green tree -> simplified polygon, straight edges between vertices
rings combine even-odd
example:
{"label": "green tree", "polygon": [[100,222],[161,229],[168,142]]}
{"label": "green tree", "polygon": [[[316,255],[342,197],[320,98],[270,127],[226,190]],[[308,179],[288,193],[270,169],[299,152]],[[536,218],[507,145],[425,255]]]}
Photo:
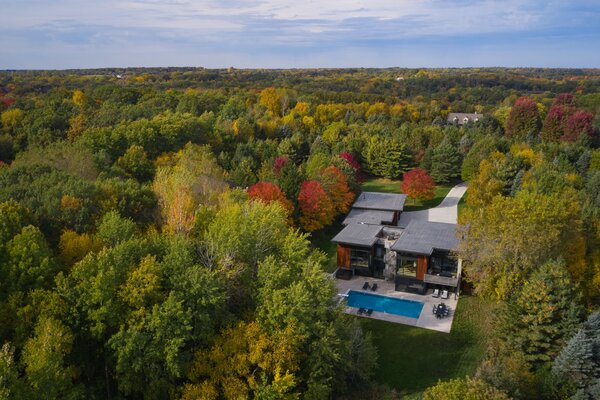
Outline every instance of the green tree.
{"label": "green tree", "polygon": [[19,372],[14,359],[14,350],[9,343],[5,343],[0,349],[0,400],[8,400],[21,397],[26,398],[23,395],[23,384],[19,378]]}
{"label": "green tree", "polygon": [[600,312],[595,312],[589,316],[576,333],[570,339],[562,349],[553,364],[552,369],[553,376],[559,380],[561,384],[566,385],[571,392],[578,394],[572,398],[589,398],[594,387],[600,380]]}
{"label": "green tree", "polygon": [[479,379],[467,377],[468,378],[459,378],[443,382],[441,381],[436,385],[427,389],[423,394],[423,400],[509,400],[509,397],[503,392],[491,386]]}
{"label": "green tree", "polygon": [[409,169],[410,165],[410,156],[404,145],[392,139],[379,136],[372,136],[367,143],[363,152],[363,157],[368,170],[371,174],[388,178],[399,178],[403,173]]}
{"label": "green tree", "polygon": [[572,282],[564,262],[550,261],[543,264],[523,285],[520,290],[510,297],[499,315],[497,323],[499,336],[508,343],[508,347],[516,349],[524,354],[527,360],[536,366],[554,359],[568,338],[572,335],[579,323],[583,310],[581,299],[578,289]]}
{"label": "green tree", "polygon": [[2,269],[4,277],[4,287],[5,293],[20,291],[26,292],[38,288],[46,288],[51,286],[55,275],[58,271],[58,266],[53,257],[52,252],[42,233],[35,227],[30,225],[25,227],[6,244],[6,251],[8,258]]}
{"label": "green tree", "polygon": [[277,251],[283,244],[288,230],[286,213],[279,203],[265,204],[261,202],[249,202],[237,203],[233,202],[222,207],[217,213],[208,228],[205,238],[208,249],[217,259],[230,258],[254,266],[261,260]]}
{"label": "green tree", "polygon": [[25,345],[23,351],[23,363],[25,367],[25,376],[32,388],[36,398],[55,399],[62,399],[74,393],[73,379],[75,372],[73,366],[68,365],[66,359],[71,351],[74,338],[70,330],[59,321],[49,318],[39,320],[35,330],[35,334]]}
{"label": "green tree", "polygon": [[123,156],[122,156],[116,161],[116,165],[122,169],[125,173],[141,182],[148,181],[152,179],[154,172],[154,168],[151,161],[149,160],[143,147],[138,145],[134,145],[129,147]]}
{"label": "green tree", "polygon": [[446,183],[460,176],[461,160],[459,152],[452,144],[445,142],[435,148],[432,155],[431,174],[432,178],[438,183]]}
{"label": "green tree", "polygon": [[580,216],[580,206],[570,192],[548,195],[521,190],[513,197],[495,196],[489,204],[475,210],[467,210],[465,214],[465,226],[459,246],[459,253],[463,259],[470,261],[465,264],[465,272],[476,285],[476,291],[495,297],[504,298],[523,283],[536,268],[549,258],[564,258],[575,281],[581,281],[585,257],[585,244]]}
{"label": "green tree", "polygon": [[97,236],[101,239],[103,243],[109,246],[115,246],[120,243],[131,239],[136,233],[137,229],[135,223],[129,219],[121,217],[117,211],[111,211],[103,216],[98,226],[97,232]]}

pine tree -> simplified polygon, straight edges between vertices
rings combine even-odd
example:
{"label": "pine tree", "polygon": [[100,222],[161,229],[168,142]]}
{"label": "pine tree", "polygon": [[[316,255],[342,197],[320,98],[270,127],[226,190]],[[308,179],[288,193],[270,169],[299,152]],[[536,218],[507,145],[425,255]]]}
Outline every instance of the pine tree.
{"label": "pine tree", "polygon": [[589,317],[579,330],[569,341],[563,348],[553,364],[552,371],[554,376],[563,383],[579,391],[593,395],[594,387],[600,381],[600,312],[596,312]]}
{"label": "pine tree", "polygon": [[437,183],[446,183],[453,179],[460,177],[461,158],[460,155],[455,147],[449,143],[442,142],[439,146],[434,149],[432,156],[431,175]]}
{"label": "pine tree", "polygon": [[522,287],[519,291],[512,296],[502,310],[497,321],[500,339],[507,342],[509,346],[523,352],[527,360],[533,364],[546,362],[552,360],[559,352],[566,340],[574,331],[579,322],[583,310],[580,301],[581,297],[576,287],[572,282],[564,262],[560,261],[549,261],[540,267]]}

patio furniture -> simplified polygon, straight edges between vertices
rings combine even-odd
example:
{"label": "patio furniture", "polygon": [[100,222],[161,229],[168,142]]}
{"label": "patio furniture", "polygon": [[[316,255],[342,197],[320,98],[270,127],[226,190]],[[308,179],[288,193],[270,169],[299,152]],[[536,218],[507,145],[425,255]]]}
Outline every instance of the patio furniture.
{"label": "patio furniture", "polygon": [[366,312],[366,314],[367,316],[371,316],[373,312],[373,309],[368,309]]}
{"label": "patio furniture", "polygon": [[367,311],[367,310],[363,308],[359,308],[357,312],[358,315],[361,315]]}
{"label": "patio furniture", "polygon": [[364,290],[370,289],[369,288],[369,282],[365,282],[362,288]]}
{"label": "patio furniture", "polygon": [[434,289],[432,297],[437,298],[441,295],[440,294],[439,289]]}
{"label": "patio furniture", "polygon": [[443,299],[447,299],[449,298],[449,294],[447,290],[442,290],[441,294],[441,298]]}
{"label": "patio furniture", "polygon": [[371,290],[374,291],[376,291],[378,287],[378,285],[379,284],[375,283],[371,286]]}

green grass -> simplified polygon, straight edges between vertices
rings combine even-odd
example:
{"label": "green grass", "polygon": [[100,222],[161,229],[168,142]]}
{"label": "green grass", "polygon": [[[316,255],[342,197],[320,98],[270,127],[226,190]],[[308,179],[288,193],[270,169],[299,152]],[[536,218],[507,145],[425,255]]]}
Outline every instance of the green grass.
{"label": "green grass", "polygon": [[401,193],[401,187],[402,181],[384,178],[376,178],[372,177],[365,180],[361,187],[362,191],[382,192],[391,193]]}
{"label": "green grass", "polygon": [[[448,185],[436,185],[435,195],[431,200],[420,201],[409,199],[408,198],[403,211],[417,211],[435,207],[441,203],[452,187]],[[364,191],[383,192],[390,193],[401,193],[401,188],[402,180],[395,180],[384,178],[369,178],[362,184],[361,189]]]}
{"label": "green grass", "polygon": [[472,375],[484,356],[485,345],[490,327],[493,304],[471,296],[461,296],[450,334],[376,320],[361,318],[365,330],[371,332],[374,342],[378,349],[378,368],[374,380],[397,390],[400,394],[418,397],[419,393],[441,380]]}

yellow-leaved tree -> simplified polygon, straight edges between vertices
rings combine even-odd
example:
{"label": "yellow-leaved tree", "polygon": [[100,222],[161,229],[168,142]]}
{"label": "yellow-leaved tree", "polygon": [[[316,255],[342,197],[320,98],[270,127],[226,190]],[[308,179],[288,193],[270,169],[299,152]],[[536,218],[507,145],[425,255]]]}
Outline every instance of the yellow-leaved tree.
{"label": "yellow-leaved tree", "polygon": [[174,165],[159,167],[153,183],[153,189],[158,198],[163,228],[168,233],[187,233],[193,228],[196,211],[200,205],[209,206],[217,206],[220,194],[226,190],[227,186],[224,180],[223,172],[217,163],[209,147],[196,145],[188,144],[174,156]]}

